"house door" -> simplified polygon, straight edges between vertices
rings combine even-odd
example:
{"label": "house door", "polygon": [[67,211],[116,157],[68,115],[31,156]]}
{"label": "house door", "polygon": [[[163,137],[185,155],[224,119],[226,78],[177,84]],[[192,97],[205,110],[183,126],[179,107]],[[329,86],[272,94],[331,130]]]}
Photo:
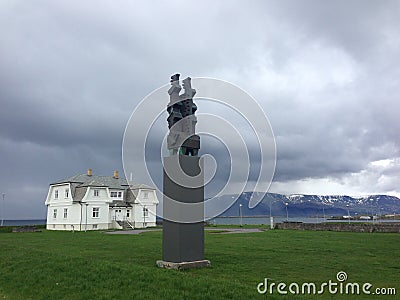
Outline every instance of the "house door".
{"label": "house door", "polygon": [[114,213],[115,213],[115,220],[118,221],[123,221],[123,214],[121,209],[116,209]]}

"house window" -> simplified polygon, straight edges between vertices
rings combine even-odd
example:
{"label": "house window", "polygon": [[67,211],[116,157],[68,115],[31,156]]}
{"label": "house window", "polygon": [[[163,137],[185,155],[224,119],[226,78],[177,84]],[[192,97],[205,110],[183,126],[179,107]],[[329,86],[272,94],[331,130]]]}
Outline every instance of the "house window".
{"label": "house window", "polygon": [[146,199],[148,199],[148,193],[146,190],[143,194],[143,198]]}
{"label": "house window", "polygon": [[56,219],[57,217],[57,209],[54,209],[53,212],[53,218]]}
{"label": "house window", "polygon": [[57,228],[56,227],[55,223],[54,225],[53,223],[53,229]]}
{"label": "house window", "polygon": [[143,216],[146,217],[148,216],[148,209],[147,208],[143,208]]}
{"label": "house window", "polygon": [[66,229],[66,224],[65,225],[64,223],[63,228]]}
{"label": "house window", "polygon": [[64,215],[63,216],[65,220],[68,216],[68,208],[64,208]]}
{"label": "house window", "polygon": [[99,218],[99,207],[93,207],[92,210],[92,217],[95,218]]}
{"label": "house window", "polygon": [[65,189],[65,198],[68,198],[69,196],[69,189]]}
{"label": "house window", "polygon": [[96,229],[98,228],[98,225],[97,224],[93,224],[93,227],[91,228]]}
{"label": "house window", "polygon": [[58,190],[55,190],[54,194],[55,192],[54,196],[56,200],[58,197]]}
{"label": "house window", "polygon": [[127,211],[126,215],[128,219],[130,216],[130,210],[127,210]]}
{"label": "house window", "polygon": [[115,198],[121,198],[122,196],[122,192],[120,191],[116,192],[118,191],[111,191],[110,193],[110,197]]}
{"label": "house window", "polygon": [[99,191],[100,190],[96,189],[94,191],[94,197],[98,197],[99,195]]}

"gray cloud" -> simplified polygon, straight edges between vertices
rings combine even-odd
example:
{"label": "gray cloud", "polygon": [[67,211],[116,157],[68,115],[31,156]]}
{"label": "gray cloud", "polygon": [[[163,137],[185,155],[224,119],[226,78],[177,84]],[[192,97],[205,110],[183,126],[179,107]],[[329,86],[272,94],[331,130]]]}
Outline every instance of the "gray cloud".
{"label": "gray cloud", "polygon": [[[142,2],[113,3],[104,1],[87,1],[80,3],[65,1],[39,1],[33,2],[13,1],[0,3],[0,102],[0,152],[1,156],[0,191],[7,194],[7,218],[32,218],[45,216],[44,199],[50,182],[93,168],[96,173],[111,174],[114,168],[122,171],[121,146],[125,125],[135,105],[151,91],[167,82],[171,73],[178,72],[192,76],[213,76],[230,81],[247,90],[258,100],[270,119],[276,137],[278,158],[275,182],[280,192],[292,192],[294,185],[300,193],[305,185],[315,184],[316,192],[320,181],[333,182],[331,193],[340,185],[345,192],[400,193],[397,183],[400,149],[398,113],[400,106],[398,101],[400,69],[398,55],[400,47],[399,1],[332,1],[328,3],[319,1],[266,1],[234,2],[229,6],[223,3],[169,1],[164,3]],[[226,177],[226,156],[217,143],[209,146],[222,168],[215,179],[215,187],[220,186]],[[149,163],[158,175],[159,143],[149,141]],[[259,164],[257,150],[249,139],[253,159],[251,181],[255,179]],[[391,160],[391,165],[384,167],[374,167],[372,161]]]}

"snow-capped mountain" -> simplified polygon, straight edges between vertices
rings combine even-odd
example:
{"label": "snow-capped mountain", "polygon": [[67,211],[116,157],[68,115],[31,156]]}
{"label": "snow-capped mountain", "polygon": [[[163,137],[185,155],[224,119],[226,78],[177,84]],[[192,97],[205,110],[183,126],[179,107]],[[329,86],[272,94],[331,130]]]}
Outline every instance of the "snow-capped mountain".
{"label": "snow-capped mountain", "polygon": [[[248,206],[249,199],[254,192],[245,192],[240,195],[235,203],[219,216],[238,216],[239,212],[239,205],[242,204],[242,213],[244,216],[269,215],[271,206],[272,215],[277,216],[282,216],[286,215],[286,202],[288,207],[288,211],[291,216],[321,216],[324,214],[327,216],[340,216],[347,215],[348,208],[352,215],[357,214],[374,215],[400,213],[400,199],[396,197],[387,195],[373,195],[361,197],[354,197],[343,195],[330,195],[326,196],[297,194],[291,195],[285,195],[273,193],[267,193],[259,204],[251,210]],[[225,195],[221,197],[232,197],[237,195]]]}

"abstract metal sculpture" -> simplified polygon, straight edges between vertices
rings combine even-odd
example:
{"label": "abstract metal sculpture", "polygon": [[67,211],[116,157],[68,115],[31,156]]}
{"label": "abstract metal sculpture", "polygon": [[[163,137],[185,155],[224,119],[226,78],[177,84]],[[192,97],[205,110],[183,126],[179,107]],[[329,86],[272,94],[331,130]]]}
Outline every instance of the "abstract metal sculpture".
{"label": "abstract metal sculpture", "polygon": [[170,151],[170,155],[180,154],[182,155],[197,156],[200,145],[200,137],[195,134],[195,128],[197,121],[195,114],[197,107],[194,103],[193,100],[196,90],[191,87],[191,78],[189,77],[183,80],[183,85],[184,93],[180,95],[181,87],[179,81],[180,74],[171,75],[171,86],[167,93],[170,95],[170,101],[168,104],[167,109],[169,116],[167,119],[170,131],[167,139],[168,149]]}
{"label": "abstract metal sculpture", "polygon": [[[163,227],[162,260],[156,261],[159,267],[179,269],[205,267],[210,265],[210,261],[204,259],[204,179],[201,172],[202,164],[198,155],[200,147],[200,137],[194,133],[197,120],[195,114],[197,107],[193,102],[193,97],[196,92],[191,86],[191,78],[189,77],[183,80],[184,93],[180,95],[181,87],[179,81],[180,74],[176,74],[171,77],[171,86],[168,92],[170,100],[167,106],[169,133],[167,139],[167,147],[171,156],[163,158]],[[185,176],[192,178],[192,185],[188,186],[180,183],[180,178]],[[182,216],[187,217],[184,222]]]}

